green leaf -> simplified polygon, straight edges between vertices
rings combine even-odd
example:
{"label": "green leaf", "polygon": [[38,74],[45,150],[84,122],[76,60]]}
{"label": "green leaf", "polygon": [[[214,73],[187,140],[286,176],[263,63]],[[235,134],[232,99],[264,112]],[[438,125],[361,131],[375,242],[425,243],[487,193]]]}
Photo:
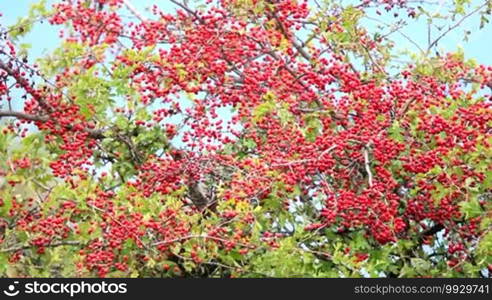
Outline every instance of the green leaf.
{"label": "green leaf", "polygon": [[256,106],[252,113],[253,115],[253,120],[255,123],[261,121],[263,117],[264,117],[275,110],[275,103],[272,101],[267,101]]}
{"label": "green leaf", "polygon": [[483,188],[486,190],[492,188],[492,171],[486,171],[485,174],[485,178],[482,184]]}
{"label": "green leaf", "polygon": [[402,134],[403,131],[398,121],[394,121],[392,125],[388,130],[389,136],[393,139],[399,142],[403,142],[404,140],[404,138]]}
{"label": "green leaf", "polygon": [[278,111],[278,116],[279,116],[282,126],[284,126],[286,125],[294,119],[293,115],[291,114],[287,108],[283,107]]}
{"label": "green leaf", "polygon": [[480,20],[480,27],[478,28],[482,29],[488,22],[489,24],[489,22],[488,18],[484,15],[481,15]]}
{"label": "green leaf", "polygon": [[466,219],[469,219],[474,218],[481,215],[483,212],[479,202],[476,196],[474,196],[468,201],[464,201],[459,203],[460,209],[460,211],[464,214]]}
{"label": "green leaf", "polygon": [[8,254],[6,253],[0,253],[0,276],[5,276],[4,273],[6,271],[8,263]]}
{"label": "green leaf", "polygon": [[257,146],[256,142],[252,139],[244,139],[243,142],[243,146],[247,148],[249,150],[256,148]]}
{"label": "green leaf", "polygon": [[431,263],[421,258],[411,258],[411,264],[415,270],[419,273],[424,274],[431,268]]}

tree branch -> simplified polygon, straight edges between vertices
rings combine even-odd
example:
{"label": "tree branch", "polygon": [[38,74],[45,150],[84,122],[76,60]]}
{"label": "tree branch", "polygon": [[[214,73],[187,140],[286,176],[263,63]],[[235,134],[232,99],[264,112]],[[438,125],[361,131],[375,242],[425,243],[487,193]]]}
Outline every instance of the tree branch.
{"label": "tree branch", "polygon": [[420,234],[419,238],[419,242],[422,242],[426,237],[431,236],[437,233],[443,229],[444,229],[444,226],[442,224],[438,223],[433,226]]}
{"label": "tree branch", "polygon": [[[23,112],[13,111],[0,111],[0,119],[3,117],[13,117],[19,119],[31,121],[42,122],[47,122],[50,118],[47,116],[41,116],[29,114]],[[105,137],[104,134],[104,130],[100,129],[96,129],[84,128],[83,131],[89,133],[90,138],[98,139],[102,139]],[[65,126],[66,129],[70,130],[74,127],[70,124]]]}
{"label": "tree branch", "polygon": [[190,14],[191,15],[195,17],[200,23],[200,24],[204,24],[204,20],[194,11],[191,9],[186,5],[175,0],[170,0],[171,2],[180,7]]}
{"label": "tree branch", "polygon": [[370,163],[369,159],[368,150],[366,149],[365,148],[363,152],[365,169],[368,175],[368,179],[369,187],[372,187],[373,185],[373,176],[370,167]]}
{"label": "tree branch", "polygon": [[146,22],[147,20],[131,3],[129,0],[124,0],[122,1],[126,8],[136,17],[142,22]]}
{"label": "tree branch", "polygon": [[486,0],[485,3],[475,9],[461,18],[460,20],[450,27],[440,35],[431,43],[429,45],[426,52],[428,54],[433,47],[446,35],[451,31],[455,29],[461,25],[465,20],[471,16],[476,13],[489,4]]}
{"label": "tree branch", "polygon": [[48,121],[49,118],[45,116],[41,116],[33,115],[21,112],[13,111],[0,111],[0,119],[3,117],[12,117],[25,120],[35,121],[44,122]]}
{"label": "tree branch", "polygon": [[[72,246],[83,245],[78,241],[60,241],[58,242],[54,242],[47,245],[41,246],[42,247],[51,247],[49,248],[63,246],[69,245]],[[29,249],[34,247],[38,247],[39,246],[31,245],[18,245],[20,246],[16,246],[4,249],[0,249],[0,253],[12,252],[16,252],[16,251]]]}
{"label": "tree branch", "polygon": [[[283,24],[280,20],[275,10],[272,10],[272,16],[275,20],[281,32],[286,39],[289,40],[296,49],[301,55],[302,56],[311,63],[312,58],[304,49],[295,39],[290,39],[288,33]],[[273,5],[272,1],[266,1],[269,3]]]}
{"label": "tree branch", "polygon": [[[183,241],[193,239],[205,239],[217,241],[224,243],[232,242],[226,239],[221,238],[208,235],[188,235],[182,237],[169,240],[166,240],[153,243],[152,246],[165,245]],[[251,245],[241,243],[233,242],[235,244],[243,247],[250,248],[253,246]]]}

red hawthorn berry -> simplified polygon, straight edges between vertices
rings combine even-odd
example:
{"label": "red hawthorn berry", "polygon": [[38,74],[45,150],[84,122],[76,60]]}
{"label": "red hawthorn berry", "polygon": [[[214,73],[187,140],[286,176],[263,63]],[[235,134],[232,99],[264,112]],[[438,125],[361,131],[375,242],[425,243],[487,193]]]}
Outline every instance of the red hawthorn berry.
{"label": "red hawthorn berry", "polygon": [[367,259],[370,256],[366,253],[357,253],[355,254],[356,258],[356,262],[361,262]]}
{"label": "red hawthorn berry", "polygon": [[450,260],[447,262],[448,266],[453,268],[454,267],[458,264],[458,261],[453,259],[454,260]]}

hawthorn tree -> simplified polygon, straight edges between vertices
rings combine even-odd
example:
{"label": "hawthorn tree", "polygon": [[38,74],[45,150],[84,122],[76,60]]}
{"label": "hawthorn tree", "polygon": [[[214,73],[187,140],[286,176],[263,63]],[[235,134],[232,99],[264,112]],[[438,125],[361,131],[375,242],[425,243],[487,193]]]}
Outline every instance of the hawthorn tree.
{"label": "hawthorn tree", "polygon": [[[463,22],[473,19],[475,28],[486,26],[492,7],[491,1],[434,1],[384,0],[343,1],[335,0],[210,0],[197,2],[170,0],[173,10],[153,6],[148,12],[137,10],[129,0],[62,0],[36,3],[17,24],[0,27],[0,276],[166,277],[185,276],[228,277],[490,277],[492,266],[491,202],[492,198],[492,68],[465,57],[463,52],[439,53],[439,46],[449,32],[463,30]],[[58,48],[40,59],[30,58],[24,36],[43,21],[60,32]],[[427,23],[428,41],[423,45],[404,32],[407,25]],[[404,40],[415,47],[402,54],[396,51],[396,42]]]}

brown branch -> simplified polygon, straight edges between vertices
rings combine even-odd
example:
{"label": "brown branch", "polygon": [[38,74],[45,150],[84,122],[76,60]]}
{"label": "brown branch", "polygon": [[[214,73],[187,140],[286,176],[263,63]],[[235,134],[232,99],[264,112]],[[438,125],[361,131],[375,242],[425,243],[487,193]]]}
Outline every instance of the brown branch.
{"label": "brown branch", "polygon": [[329,253],[315,250],[307,249],[300,247],[297,248],[301,250],[301,251],[313,254],[315,257],[321,260],[326,261],[330,261],[332,260],[332,256]]}
{"label": "brown branch", "polygon": [[419,243],[421,243],[426,237],[431,236],[437,233],[446,227],[439,223],[437,224],[436,224],[430,228],[421,233],[419,237]]}
{"label": "brown branch", "polygon": [[49,118],[45,116],[38,116],[16,111],[0,111],[0,119],[3,117],[13,117],[19,119],[27,120],[32,121],[46,122]]}
{"label": "brown branch", "polygon": [[78,241],[60,241],[58,242],[54,242],[47,245],[42,246],[28,245],[22,245],[16,246],[9,248],[4,249],[0,249],[0,253],[13,252],[15,252],[21,250],[25,250],[30,249],[34,247],[51,247],[49,248],[63,246],[69,245],[72,246],[83,245]]}
{"label": "brown branch", "polygon": [[[0,69],[6,72],[9,76],[13,77],[16,82],[39,103],[40,107],[44,109],[48,114],[53,112],[55,110],[48,105],[40,95],[32,92],[32,87],[28,81],[20,75],[20,73],[4,62],[0,60]],[[7,111],[0,111],[0,117],[13,117],[26,120],[42,122],[47,122],[51,118],[48,116],[41,116],[28,114],[23,112]],[[102,139],[105,137],[102,129],[96,129],[84,128],[84,131],[88,133],[91,138],[98,139]],[[66,125],[65,128],[69,130],[73,129],[73,125]]]}
{"label": "brown branch", "polygon": [[231,241],[221,238],[208,235],[188,235],[182,237],[169,240],[166,240],[153,243],[152,246],[165,245],[174,243],[188,240],[193,239],[205,239],[217,241],[224,243],[232,242],[242,247],[251,248],[255,246]]}
{"label": "brown branch", "polygon": [[[32,89],[32,88],[28,81],[20,75],[18,71],[13,70],[11,67],[0,60],[0,69],[4,70],[9,76],[13,77],[18,84],[27,92]],[[32,92],[30,93],[33,97],[39,104],[42,108],[49,112],[52,112],[52,109],[44,102],[42,98],[39,97],[39,95],[33,94]]]}
{"label": "brown branch", "polygon": [[[46,122],[50,120],[51,119],[47,116],[42,116],[34,115],[22,112],[14,111],[0,111],[0,119],[3,117],[13,117],[19,119],[38,122]],[[84,128],[83,131],[89,133],[90,138],[98,139],[102,139],[105,137],[104,132],[104,130],[100,129],[96,129]],[[70,124],[65,126],[66,129],[70,130],[74,127]]]}
{"label": "brown branch", "polygon": [[179,1],[174,0],[170,0],[170,1],[183,9],[191,15],[195,17],[200,23],[200,24],[204,24],[204,20],[194,11],[184,4],[179,2]]}

